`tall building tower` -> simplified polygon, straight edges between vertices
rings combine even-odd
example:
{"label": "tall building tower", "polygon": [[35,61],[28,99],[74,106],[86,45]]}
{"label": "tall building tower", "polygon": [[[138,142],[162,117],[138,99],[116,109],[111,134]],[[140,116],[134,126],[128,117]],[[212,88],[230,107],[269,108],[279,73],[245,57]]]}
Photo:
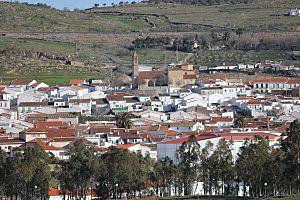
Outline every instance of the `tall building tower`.
{"label": "tall building tower", "polygon": [[132,56],[132,76],[133,80],[134,78],[138,77],[139,73],[139,68],[138,55],[136,51],[135,50]]}

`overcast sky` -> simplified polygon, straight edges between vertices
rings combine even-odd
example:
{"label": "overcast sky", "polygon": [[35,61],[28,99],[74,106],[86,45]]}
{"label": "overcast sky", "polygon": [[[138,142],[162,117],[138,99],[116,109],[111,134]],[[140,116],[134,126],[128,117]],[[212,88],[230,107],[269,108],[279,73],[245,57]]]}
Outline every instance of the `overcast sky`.
{"label": "overcast sky", "polygon": [[[60,9],[64,9],[62,8],[67,7],[70,9],[78,8],[83,9],[92,7],[95,3],[97,3],[101,5],[105,3],[108,5],[109,5],[112,3],[118,4],[120,1],[127,2],[131,2],[134,0],[18,0],[18,2],[22,2],[35,3],[33,4],[40,3],[45,3],[51,6]],[[12,0],[13,3],[16,0]],[[5,1],[9,1],[10,0],[5,0]],[[1,1],[3,1],[4,0],[0,0]],[[137,3],[137,0],[136,1]]]}

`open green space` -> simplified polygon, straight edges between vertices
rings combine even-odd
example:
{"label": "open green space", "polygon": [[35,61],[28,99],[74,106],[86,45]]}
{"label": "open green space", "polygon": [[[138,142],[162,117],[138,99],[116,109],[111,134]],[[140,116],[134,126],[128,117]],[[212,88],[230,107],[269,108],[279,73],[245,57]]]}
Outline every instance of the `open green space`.
{"label": "open green space", "polygon": [[51,68],[47,67],[47,70],[40,70],[34,71],[27,67],[26,66],[25,69],[27,71],[26,68],[28,69],[28,72],[26,72],[21,70],[21,71],[14,73],[10,73],[5,70],[0,70],[0,79],[3,81],[8,81],[16,79],[34,79],[38,81],[39,82],[44,82],[50,85],[54,85],[60,83],[68,83],[70,80],[75,79],[83,79],[87,80],[92,78],[97,79],[103,79],[103,75],[100,73],[95,71],[91,71],[78,69],[71,68],[67,69],[57,69],[54,65],[53,68]]}
{"label": "open green space", "polygon": [[74,54],[76,50],[75,43],[65,42],[53,41],[41,40],[39,39],[21,38],[1,37],[0,38],[0,50],[13,50],[31,52],[42,52],[47,54],[60,55],[66,56]]}

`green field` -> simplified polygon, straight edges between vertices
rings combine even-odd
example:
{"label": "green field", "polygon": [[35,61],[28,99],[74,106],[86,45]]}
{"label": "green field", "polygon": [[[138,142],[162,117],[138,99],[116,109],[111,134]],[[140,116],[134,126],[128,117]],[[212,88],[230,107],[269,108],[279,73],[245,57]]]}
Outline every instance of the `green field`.
{"label": "green field", "polygon": [[65,42],[48,41],[44,40],[24,38],[25,39],[19,38],[1,37],[0,40],[0,49],[8,49],[22,51],[38,52],[36,51],[43,52],[49,54],[59,55],[66,56],[70,55],[75,54],[75,43]]}

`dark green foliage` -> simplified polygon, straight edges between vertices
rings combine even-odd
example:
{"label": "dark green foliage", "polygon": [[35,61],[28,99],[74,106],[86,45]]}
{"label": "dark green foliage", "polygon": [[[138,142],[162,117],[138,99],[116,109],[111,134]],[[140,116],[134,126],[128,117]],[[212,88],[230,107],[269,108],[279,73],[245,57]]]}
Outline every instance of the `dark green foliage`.
{"label": "dark green foliage", "polygon": [[99,161],[96,156],[93,147],[89,147],[85,145],[82,141],[76,141],[71,151],[69,160],[62,161],[60,170],[58,176],[62,190],[64,195],[73,196],[77,198],[85,198],[88,190],[93,182],[93,178],[99,165]]}
{"label": "dark green foliage", "polygon": [[285,158],[284,162],[286,163],[285,169],[287,181],[292,188],[296,190],[293,191],[299,193],[299,189],[300,179],[299,181],[300,175],[300,123],[297,119],[296,121],[292,122],[288,131],[288,137],[284,140],[282,142],[282,149],[285,153]]}
{"label": "dark green foliage", "polygon": [[14,157],[10,157],[4,152],[0,151],[0,196],[4,195],[8,197],[18,197],[25,200],[29,200],[37,198],[47,198],[48,194],[49,182],[51,177],[49,165],[49,158],[48,154],[43,151],[39,146],[34,148],[29,148],[23,149],[23,153],[17,153]]}
{"label": "dark green foliage", "polygon": [[180,160],[179,167],[180,171],[182,174],[182,182],[184,185],[184,194],[187,195],[191,195],[192,193],[192,186],[193,182],[197,180],[199,166],[200,154],[200,146],[196,139],[195,135],[192,135],[187,142],[184,142],[181,146],[178,152],[178,157]]}
{"label": "dark green foliage", "polygon": [[100,160],[100,168],[97,172],[97,179],[99,184],[96,189],[97,193],[99,197],[106,198],[111,195],[115,196],[120,194],[125,192],[128,198],[135,194],[139,193],[140,196],[142,192],[146,187],[151,173],[153,173],[153,161],[148,157],[144,157],[139,154],[131,153],[127,150],[119,149],[112,147],[109,151],[101,156]]}
{"label": "dark green foliage", "polygon": [[132,125],[132,122],[130,120],[131,114],[126,112],[124,113],[120,113],[116,115],[117,119],[116,120],[116,124],[118,128],[123,128],[130,129]]}
{"label": "dark green foliage", "polygon": [[135,39],[132,43],[133,47],[136,48],[147,48],[162,47],[166,45],[170,44],[171,40],[169,37],[156,37],[158,38],[150,37],[149,36],[144,39]]}

